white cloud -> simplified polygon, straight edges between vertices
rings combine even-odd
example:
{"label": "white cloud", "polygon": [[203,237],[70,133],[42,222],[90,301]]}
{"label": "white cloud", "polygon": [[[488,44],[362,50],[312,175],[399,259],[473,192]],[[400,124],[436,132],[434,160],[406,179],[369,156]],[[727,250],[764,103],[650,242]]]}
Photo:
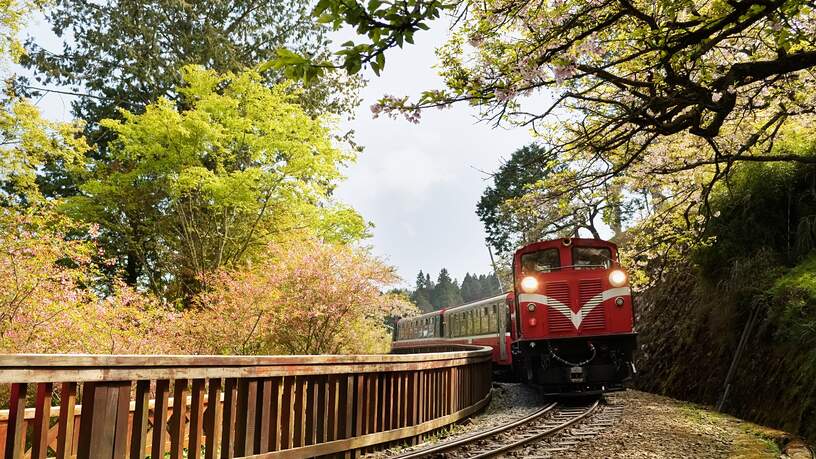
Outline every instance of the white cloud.
{"label": "white cloud", "polygon": [[377,253],[385,255],[398,269],[403,278],[410,284],[420,269],[436,275],[443,266],[461,281],[466,272],[486,273],[491,270],[482,226],[475,213],[476,204],[488,182],[484,171],[493,172],[512,151],[530,141],[532,137],[523,129],[495,129],[484,123],[478,123],[471,108],[461,104],[446,110],[430,110],[423,113],[421,122],[415,125],[401,119],[372,118],[368,107],[384,94],[415,95],[421,90],[437,87],[442,83],[430,67],[434,61],[433,45],[441,43],[444,33],[430,31],[426,42],[418,35],[418,45],[390,53],[383,77],[370,77],[370,84],[363,92],[363,101],[354,122],[348,125],[356,131],[357,139],[365,148],[357,163],[344,172],[349,179],[338,187],[338,197],[358,210],[376,225],[372,242]]}

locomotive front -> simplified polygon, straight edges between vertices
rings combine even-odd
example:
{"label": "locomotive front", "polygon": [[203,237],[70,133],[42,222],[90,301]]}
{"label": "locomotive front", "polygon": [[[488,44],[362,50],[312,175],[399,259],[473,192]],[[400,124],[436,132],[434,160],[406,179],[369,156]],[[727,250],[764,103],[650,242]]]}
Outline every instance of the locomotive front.
{"label": "locomotive front", "polygon": [[512,349],[514,366],[522,379],[543,386],[546,393],[590,393],[623,390],[623,383],[635,372],[632,357],[636,342],[632,301],[627,275],[620,267],[616,246],[608,241],[574,238],[534,243],[520,249],[514,254],[513,266],[515,299],[512,314],[514,341]]}

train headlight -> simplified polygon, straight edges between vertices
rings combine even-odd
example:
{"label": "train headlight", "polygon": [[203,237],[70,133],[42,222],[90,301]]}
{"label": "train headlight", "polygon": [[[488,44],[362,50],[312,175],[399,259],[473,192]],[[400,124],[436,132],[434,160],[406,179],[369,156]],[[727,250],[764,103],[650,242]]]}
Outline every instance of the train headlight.
{"label": "train headlight", "polygon": [[530,312],[534,312],[536,309],[536,305],[533,303],[528,303],[527,306],[528,311]]}
{"label": "train headlight", "polygon": [[531,276],[527,276],[522,279],[521,283],[521,287],[524,291],[529,293],[537,290],[538,286],[538,282],[536,278]]}
{"label": "train headlight", "polygon": [[624,286],[627,280],[627,276],[623,271],[615,269],[609,273],[609,281],[612,286],[616,287],[620,287]]}

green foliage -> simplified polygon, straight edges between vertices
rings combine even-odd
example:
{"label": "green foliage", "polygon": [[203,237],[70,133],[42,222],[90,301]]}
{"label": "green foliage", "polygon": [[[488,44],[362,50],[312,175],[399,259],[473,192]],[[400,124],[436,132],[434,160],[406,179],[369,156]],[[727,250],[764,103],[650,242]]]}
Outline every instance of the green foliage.
{"label": "green foliage", "polygon": [[[21,63],[35,72],[36,82],[21,80],[17,86],[29,96],[41,94],[40,87],[87,93],[71,102],[74,116],[86,122],[85,131],[88,142],[96,148],[91,153],[96,160],[108,160],[107,144],[115,139],[114,133],[100,125],[102,119],[121,119],[120,108],[135,114],[142,114],[147,106],[164,98],[184,110],[184,95],[175,90],[184,80],[183,68],[188,65],[200,65],[220,73],[239,72],[254,68],[273,58],[282,46],[288,46],[299,53],[316,58],[328,58],[328,40],[323,29],[309,19],[310,6],[305,2],[274,0],[260,2],[241,0],[227,2],[170,0],[107,0],[100,2],[77,0],[61,0],[46,10],[46,17],[56,35],[65,37],[61,51],[44,49],[35,39],[27,43],[27,52]],[[362,84],[362,79],[344,77],[337,72],[331,72],[307,85],[290,85],[290,92],[310,116],[350,113],[358,103],[357,93]],[[43,194],[64,196],[76,193],[82,179],[55,164],[40,180]],[[281,72],[266,67],[262,73],[263,84],[271,87],[284,79]]]}
{"label": "green foliage", "polygon": [[28,15],[37,10],[47,3],[47,0],[2,0],[0,3],[0,65],[5,65],[8,58],[15,61],[23,55],[24,51],[22,46],[17,36]]}
{"label": "green foliage", "polygon": [[[28,42],[28,56],[23,63],[38,72],[39,79],[46,83],[84,87],[95,97],[79,99],[74,106],[75,115],[93,125],[105,118],[117,118],[120,107],[137,114],[161,96],[177,100],[176,88],[183,80],[182,68],[188,65],[200,65],[219,72],[238,72],[252,68],[275,57],[282,45],[314,58],[327,58],[328,54],[326,33],[309,18],[310,7],[307,3],[275,0],[260,3],[243,0],[228,2],[202,2],[138,0],[109,0],[91,3],[77,0],[62,0],[47,11],[47,18],[57,36],[70,36],[61,53],[48,52],[35,42]],[[298,94],[298,102],[312,115],[345,113],[356,104],[356,92],[359,82],[342,78],[332,72]],[[280,81],[280,74],[266,71],[263,80],[270,84]]]}
{"label": "green foliage", "polygon": [[[450,41],[437,51],[444,87],[426,90],[417,100],[399,96],[384,96],[372,109],[375,114],[402,115],[416,123],[422,109],[465,103],[479,107],[480,116],[496,124],[513,124],[531,128],[545,148],[541,162],[552,161],[563,170],[532,188],[523,198],[514,199],[513,208],[541,224],[524,224],[541,235],[549,225],[566,232],[570,226],[586,225],[589,232],[596,213],[616,230],[621,229],[628,212],[668,211],[665,219],[674,220],[673,206],[682,205],[686,223],[692,223],[698,213],[708,216],[709,200],[719,182],[727,181],[739,162],[815,162],[811,156],[769,154],[780,132],[791,125],[813,123],[816,56],[816,10],[811,3],[793,0],[764,4],[749,2],[600,1],[528,2],[451,0],[424,11],[421,6],[399,10],[400,2],[372,2],[368,7],[358,2],[324,0],[316,12],[327,23],[352,25],[365,43],[346,42],[337,53],[345,58],[351,73],[398,43],[392,39],[395,31],[415,30],[406,24],[428,20],[445,10],[455,19]],[[542,88],[552,95],[552,103],[542,103],[537,96]],[[374,13],[382,10],[394,14],[383,20]]]}
{"label": "green foliage", "polygon": [[431,301],[431,295],[433,291],[434,284],[429,275],[424,273],[420,270],[416,279],[415,290],[410,295],[411,301],[423,312],[429,312],[436,309]]}
{"label": "green foliage", "polygon": [[774,297],[774,307],[771,312],[771,317],[778,326],[779,334],[785,338],[794,342],[812,346],[816,343],[816,255],[811,255],[791,270],[775,280],[771,293]]}
{"label": "green foliage", "polygon": [[499,169],[493,176],[493,184],[485,189],[478,203],[476,212],[482,222],[487,234],[487,241],[500,253],[509,251],[517,245],[530,225],[525,218],[516,213],[507,205],[508,201],[520,198],[529,192],[530,187],[546,177],[558,167],[548,160],[545,149],[537,144],[530,144],[514,151],[509,160],[503,163]]}
{"label": "green foliage", "polygon": [[[713,216],[708,223],[706,234],[716,239],[710,246],[697,252],[698,261],[709,275],[721,277],[717,267],[736,259],[753,257],[759,250],[767,250],[783,264],[790,266],[809,254],[813,247],[813,229],[811,224],[816,218],[816,166],[786,163],[741,165],[727,183],[722,186],[712,198],[711,203]],[[782,132],[773,152],[777,155],[795,154],[805,157],[816,157],[816,140],[803,134],[810,130],[790,129]]]}
{"label": "green foliage", "polygon": [[220,74],[197,67],[184,68],[185,84],[178,88],[184,110],[163,97],[139,114],[123,111],[123,120],[106,120],[101,123],[117,136],[111,147],[110,159],[94,164],[94,177],[81,185],[82,194],[68,199],[63,209],[71,216],[101,225],[107,253],[125,273],[127,283],[147,286],[157,295],[171,299],[188,298],[202,288],[202,276],[222,266],[233,266],[253,256],[269,242],[311,232],[335,241],[351,241],[366,236],[367,224],[351,209],[333,204],[328,195],[341,177],[338,168],[355,158],[334,147],[325,120],[308,117],[285,86],[267,87],[258,72]]}
{"label": "green foliage", "polygon": [[60,164],[62,168],[79,173],[84,169],[85,155],[88,148],[83,137],[79,135],[81,123],[58,123],[43,119],[35,105],[26,100],[12,99],[4,101],[0,117],[0,175],[0,202],[4,206],[26,206],[42,202],[44,198],[41,194],[37,182],[40,171],[49,164]]}
{"label": "green foliage", "polygon": [[[402,47],[404,43],[413,44],[415,32],[429,29],[429,23],[438,18],[444,10],[451,8],[452,3],[438,0],[412,0],[398,1],[370,0],[366,3],[354,1],[338,0],[319,0],[312,13],[319,23],[326,24],[336,31],[340,29],[344,24],[352,27],[358,35],[367,36],[367,42],[359,43],[348,41],[342,44],[342,49],[335,54],[343,61],[337,66],[350,74],[356,74],[367,64],[378,76],[383,69],[385,64],[384,51],[392,47]],[[277,59],[269,64],[277,68],[285,68],[288,76],[309,81],[323,74],[326,70],[336,66],[324,59],[315,59],[310,56],[288,50],[279,51]]]}
{"label": "green foliage", "polygon": [[417,276],[414,290],[410,294],[411,301],[423,312],[427,312],[487,298],[497,295],[501,293],[498,280],[494,274],[480,275],[466,273],[460,287],[457,280],[452,278],[444,267],[440,272],[435,283],[429,275],[420,271]]}
{"label": "green foliage", "polygon": [[435,309],[439,309],[462,304],[462,299],[459,286],[456,280],[451,278],[447,270],[442,268],[431,293],[431,303],[434,305]]}

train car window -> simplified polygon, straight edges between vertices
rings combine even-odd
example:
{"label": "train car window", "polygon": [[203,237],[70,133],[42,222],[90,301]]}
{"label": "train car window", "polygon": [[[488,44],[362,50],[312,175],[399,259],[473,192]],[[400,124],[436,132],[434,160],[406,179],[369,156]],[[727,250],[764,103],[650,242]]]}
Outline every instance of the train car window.
{"label": "train car window", "polygon": [[573,247],[572,254],[573,259],[572,263],[575,269],[608,269],[611,265],[612,262],[610,249],[605,247]]}
{"label": "train car window", "polygon": [[452,321],[451,332],[451,336],[454,337],[458,337],[459,335],[459,331],[460,323],[459,319],[458,314],[453,314],[451,317]]}
{"label": "train car window", "polygon": [[475,327],[474,334],[478,335],[482,333],[482,312],[481,308],[474,310],[474,315]]}
{"label": "train car window", "polygon": [[560,269],[560,259],[559,250],[556,248],[549,248],[521,255],[522,275],[533,273],[545,273],[554,271]]}

